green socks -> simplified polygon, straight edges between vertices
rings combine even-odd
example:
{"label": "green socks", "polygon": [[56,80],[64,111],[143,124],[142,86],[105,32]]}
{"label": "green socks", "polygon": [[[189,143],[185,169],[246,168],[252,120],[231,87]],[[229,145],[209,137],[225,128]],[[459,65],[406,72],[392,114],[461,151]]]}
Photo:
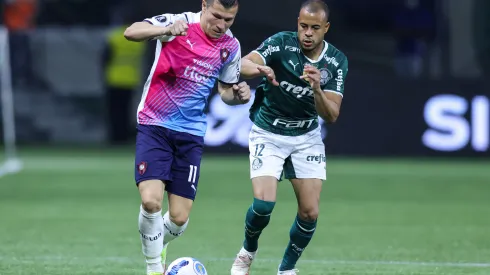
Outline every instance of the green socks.
{"label": "green socks", "polygon": [[245,223],[245,238],[243,246],[249,252],[255,252],[258,247],[258,240],[262,231],[269,223],[271,214],[275,205],[275,202],[264,201],[254,198],[254,202],[247,211]]}
{"label": "green socks", "polygon": [[290,230],[290,240],[288,245],[285,251],[282,262],[279,268],[280,271],[290,270],[294,269],[296,263],[312,238],[316,228],[316,221],[306,221],[302,220],[297,216]]}

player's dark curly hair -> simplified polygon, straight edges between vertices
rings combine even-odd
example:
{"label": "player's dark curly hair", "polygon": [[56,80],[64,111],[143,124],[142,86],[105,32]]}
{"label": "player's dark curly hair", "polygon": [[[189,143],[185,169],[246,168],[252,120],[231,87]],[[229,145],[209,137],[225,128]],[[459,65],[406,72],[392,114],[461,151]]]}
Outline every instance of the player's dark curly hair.
{"label": "player's dark curly hair", "polygon": [[315,13],[319,11],[324,11],[326,21],[328,21],[330,13],[330,10],[327,4],[322,0],[307,0],[301,5],[301,9],[306,8],[308,12]]}
{"label": "player's dark curly hair", "polygon": [[237,0],[207,0],[207,4],[210,5],[211,5],[215,2],[213,1],[218,1],[224,8],[228,9],[233,7],[238,4],[239,1]]}

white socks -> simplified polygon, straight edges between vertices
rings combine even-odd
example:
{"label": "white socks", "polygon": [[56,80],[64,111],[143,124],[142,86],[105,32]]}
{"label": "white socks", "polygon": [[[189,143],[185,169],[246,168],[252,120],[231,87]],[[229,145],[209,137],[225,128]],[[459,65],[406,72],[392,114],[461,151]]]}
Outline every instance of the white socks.
{"label": "white socks", "polygon": [[171,241],[182,235],[188,224],[188,220],[184,225],[180,226],[176,225],[170,220],[168,210],[162,218],[161,211],[154,213],[148,213],[140,206],[139,222],[138,222],[141,241],[142,243],[142,252],[146,258],[147,266],[147,273],[154,272],[163,273],[163,269],[161,255],[164,245],[167,245]]}
{"label": "white socks", "polygon": [[164,229],[162,216],[161,215],[161,211],[154,213],[147,213],[140,205],[139,224],[138,222],[139,228],[140,236],[142,244],[142,251],[146,258],[147,266],[147,272],[158,272],[163,273],[163,267],[161,261],[161,253],[163,249],[163,233]]}
{"label": "white socks", "polygon": [[164,234],[164,239],[163,244],[166,245],[173,240],[182,235],[182,234],[185,230],[187,227],[189,220],[187,220],[185,224],[181,226],[176,225],[176,224],[171,221],[169,216],[169,212],[168,211],[164,214],[163,218]]}

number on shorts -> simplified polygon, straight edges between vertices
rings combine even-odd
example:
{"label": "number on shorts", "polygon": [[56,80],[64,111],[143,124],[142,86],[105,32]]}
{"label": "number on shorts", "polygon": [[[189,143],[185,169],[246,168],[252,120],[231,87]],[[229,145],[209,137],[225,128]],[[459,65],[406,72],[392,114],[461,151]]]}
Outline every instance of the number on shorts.
{"label": "number on shorts", "polygon": [[255,152],[254,156],[263,156],[262,153],[263,149],[264,151],[265,145],[263,144],[256,144]]}
{"label": "number on shorts", "polygon": [[188,180],[188,182],[190,182],[194,184],[196,179],[197,171],[198,170],[197,166],[191,165],[190,166],[190,170]]}

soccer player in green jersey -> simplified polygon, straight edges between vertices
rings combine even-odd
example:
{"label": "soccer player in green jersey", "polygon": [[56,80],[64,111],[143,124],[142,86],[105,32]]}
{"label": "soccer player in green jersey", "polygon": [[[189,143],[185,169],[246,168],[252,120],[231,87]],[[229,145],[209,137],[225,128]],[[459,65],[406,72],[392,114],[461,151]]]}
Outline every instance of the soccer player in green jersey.
{"label": "soccer player in green jersey", "polygon": [[326,163],[325,150],[318,121],[318,115],[328,123],[334,123],[338,118],[344,91],[344,84],[348,71],[348,62],[346,56],[331,44],[322,39],[330,28],[328,7],[322,0],[309,0],[302,5],[299,15],[297,32],[280,32],[267,39],[255,50],[242,59],[241,74],[242,78],[264,77],[257,89],[254,102],[250,110],[250,115],[253,125],[249,136],[250,168],[254,197],[253,203],[247,210],[245,224],[245,240],[231,268],[231,275],[247,275],[258,250],[258,240],[261,233],[268,224],[275,204],[278,181],[284,176],[292,183],[298,202],[298,211],[290,231],[290,239],[279,267],[278,274],[296,275],[297,271],[295,265],[314,234],[317,222],[322,181],[326,179]]}

